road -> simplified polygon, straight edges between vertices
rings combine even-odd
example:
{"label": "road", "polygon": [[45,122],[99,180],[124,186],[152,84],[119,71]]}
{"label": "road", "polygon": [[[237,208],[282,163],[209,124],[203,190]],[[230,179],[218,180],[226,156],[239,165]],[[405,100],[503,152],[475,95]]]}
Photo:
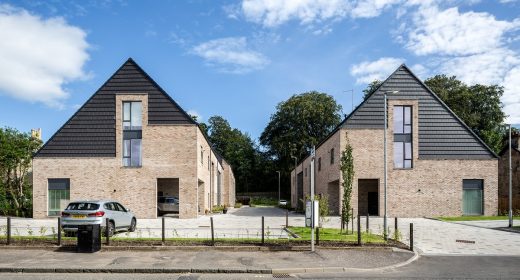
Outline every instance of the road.
{"label": "road", "polygon": [[[520,279],[520,257],[500,256],[426,256],[406,266],[387,270],[354,271],[343,273],[311,274],[301,274],[291,275],[284,279],[372,279],[376,278],[393,279],[401,279],[405,278],[412,279],[450,279],[454,278],[475,279]],[[66,279],[75,279],[79,280],[88,279],[174,279],[265,279],[273,279],[273,275],[237,274],[177,274],[175,275],[157,274],[45,274],[0,274],[0,279],[51,279],[55,280]]]}

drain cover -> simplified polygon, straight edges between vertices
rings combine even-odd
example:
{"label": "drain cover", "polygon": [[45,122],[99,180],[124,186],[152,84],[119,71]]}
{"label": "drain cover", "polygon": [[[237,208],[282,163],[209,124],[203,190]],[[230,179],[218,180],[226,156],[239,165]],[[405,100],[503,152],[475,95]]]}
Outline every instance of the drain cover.
{"label": "drain cover", "polygon": [[456,242],[460,243],[475,244],[475,241],[467,240],[458,240],[457,238]]}
{"label": "drain cover", "polygon": [[275,274],[271,275],[273,276],[273,278],[281,279],[294,278],[290,275],[285,273],[278,273],[280,274]]}

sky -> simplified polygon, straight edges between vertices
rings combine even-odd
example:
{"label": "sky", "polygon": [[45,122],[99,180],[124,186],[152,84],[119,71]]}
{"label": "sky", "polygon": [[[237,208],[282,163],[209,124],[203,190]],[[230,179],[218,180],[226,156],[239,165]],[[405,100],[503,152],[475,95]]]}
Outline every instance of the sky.
{"label": "sky", "polygon": [[437,74],[454,75],[468,84],[496,84],[504,86],[503,104],[508,123],[520,124],[520,0],[477,1],[433,0],[312,0],[142,1],[106,0],[102,1],[38,0],[0,1],[0,127],[9,126],[28,133],[32,128],[41,128],[44,141],[53,135],[75,112],[130,56],[183,108],[203,121],[214,115],[222,115],[234,127],[248,133],[255,139],[259,137],[279,103],[296,94],[314,90],[331,94],[343,108],[343,114],[348,114],[362,99],[362,90],[374,79],[383,80],[404,62],[423,80]]}

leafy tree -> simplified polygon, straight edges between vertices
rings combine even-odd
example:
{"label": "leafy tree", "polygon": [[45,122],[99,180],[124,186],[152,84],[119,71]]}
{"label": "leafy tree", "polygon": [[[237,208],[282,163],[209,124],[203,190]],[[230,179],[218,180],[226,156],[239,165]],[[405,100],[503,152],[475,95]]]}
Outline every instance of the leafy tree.
{"label": "leafy tree", "polygon": [[346,141],[346,145],[345,149],[341,152],[340,166],[343,182],[342,180],[343,194],[341,216],[342,224],[346,225],[348,233],[348,225],[352,217],[353,213],[351,213],[351,205],[352,187],[354,175],[354,170],[353,155],[352,153],[353,149],[349,142],[348,133],[345,136]]}
{"label": "leafy tree", "polygon": [[29,182],[29,175],[32,159],[32,155],[42,144],[40,140],[32,137],[29,133],[22,133],[15,129],[10,128],[0,129],[0,201],[4,212],[8,212],[13,209],[15,215],[20,216],[30,216],[32,209],[32,187]]}
{"label": "leafy tree", "polygon": [[278,161],[279,165],[282,170],[288,170],[292,161],[291,156],[295,156],[300,159],[307,155],[313,146],[315,145],[330,133],[341,121],[341,105],[337,104],[333,97],[325,93],[313,91],[306,93],[295,95],[277,105],[276,112],[272,115],[269,123],[260,136],[260,144],[266,147],[272,156]]}
{"label": "leafy tree", "polygon": [[367,99],[369,95],[377,89],[383,82],[379,80],[376,79],[369,84],[368,85],[363,91],[364,95],[364,99]]}
{"label": "leafy tree", "polygon": [[503,94],[503,87],[496,85],[482,85],[478,84],[469,86],[459,80],[454,76],[449,77],[445,75],[437,75],[426,80],[425,84],[437,94],[474,132],[493,150],[498,153],[501,149],[503,145],[503,137],[505,130],[503,126],[505,115],[502,109],[503,106],[500,100]]}

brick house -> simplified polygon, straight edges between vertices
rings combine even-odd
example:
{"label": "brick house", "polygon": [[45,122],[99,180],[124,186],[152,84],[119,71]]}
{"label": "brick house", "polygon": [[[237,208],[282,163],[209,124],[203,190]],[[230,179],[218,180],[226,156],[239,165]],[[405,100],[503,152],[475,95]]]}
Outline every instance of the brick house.
{"label": "brick house", "polygon": [[[501,152],[499,155],[499,172],[498,183],[499,187],[498,191],[499,195],[499,212],[503,214],[507,215],[509,207],[509,143]],[[512,173],[512,191],[513,211],[518,214],[520,211],[520,133],[517,132],[512,134],[512,147],[511,151]]]}
{"label": "brick house", "polygon": [[140,218],[157,218],[157,196],[173,195],[180,197],[179,218],[194,218],[217,205],[234,204],[235,184],[232,168],[213,149],[196,122],[132,60],[128,59],[101,87],[44,145],[33,157],[33,217],[40,218],[59,215],[69,201],[85,199],[116,199],[128,207]]}
{"label": "brick house", "polygon": [[[355,176],[353,186],[351,203],[356,214],[384,216],[384,184],[384,93],[387,93],[388,122],[387,137],[387,215],[403,217],[479,215],[496,215],[498,198],[498,157],[421,81],[414,75],[406,65],[401,65],[334,130],[320,143],[316,146],[315,165],[315,193],[328,196],[330,209],[333,214],[340,214],[343,193],[340,166],[341,151],[345,149],[347,135],[353,150]],[[310,191],[310,170],[311,158],[307,157],[291,172],[291,203],[296,206]]]}

